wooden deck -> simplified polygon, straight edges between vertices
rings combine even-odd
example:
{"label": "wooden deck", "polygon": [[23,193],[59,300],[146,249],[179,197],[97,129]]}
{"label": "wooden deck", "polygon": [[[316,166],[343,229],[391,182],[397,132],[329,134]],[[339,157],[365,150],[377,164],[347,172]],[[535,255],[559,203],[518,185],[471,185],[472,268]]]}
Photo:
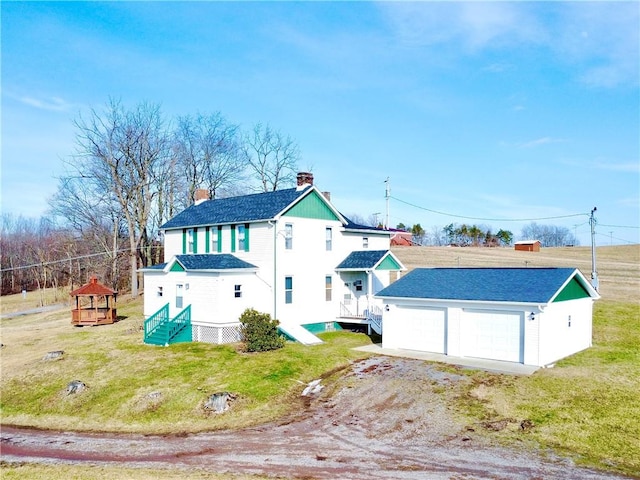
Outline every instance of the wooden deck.
{"label": "wooden deck", "polygon": [[101,308],[88,308],[72,309],[72,325],[79,326],[93,326],[98,325],[111,324],[117,321],[117,316],[116,309],[100,307]]}

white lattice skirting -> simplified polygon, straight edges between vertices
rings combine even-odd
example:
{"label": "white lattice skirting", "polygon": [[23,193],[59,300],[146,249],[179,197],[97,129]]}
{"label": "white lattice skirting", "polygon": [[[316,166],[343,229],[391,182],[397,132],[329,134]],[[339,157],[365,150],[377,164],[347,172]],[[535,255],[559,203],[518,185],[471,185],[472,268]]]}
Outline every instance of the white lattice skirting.
{"label": "white lattice skirting", "polygon": [[192,325],[192,340],[194,341],[217,344],[223,344],[239,342],[241,340],[240,335],[240,323],[236,324],[214,326],[206,325]]}

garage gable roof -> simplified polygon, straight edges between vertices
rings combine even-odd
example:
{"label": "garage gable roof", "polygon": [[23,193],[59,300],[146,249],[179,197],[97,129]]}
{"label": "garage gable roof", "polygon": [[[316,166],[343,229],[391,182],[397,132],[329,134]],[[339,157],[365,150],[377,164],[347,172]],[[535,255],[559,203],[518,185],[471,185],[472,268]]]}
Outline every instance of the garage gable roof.
{"label": "garage gable roof", "polygon": [[569,268],[420,268],[414,270],[378,293],[376,297],[391,297],[447,300],[509,302],[546,304],[552,301],[570,281],[576,279],[593,299],[600,297],[577,269]]}
{"label": "garage gable roof", "polygon": [[358,271],[376,269],[378,268],[388,270],[403,270],[405,269],[401,262],[388,250],[365,250],[352,252],[336,267],[336,271]]}

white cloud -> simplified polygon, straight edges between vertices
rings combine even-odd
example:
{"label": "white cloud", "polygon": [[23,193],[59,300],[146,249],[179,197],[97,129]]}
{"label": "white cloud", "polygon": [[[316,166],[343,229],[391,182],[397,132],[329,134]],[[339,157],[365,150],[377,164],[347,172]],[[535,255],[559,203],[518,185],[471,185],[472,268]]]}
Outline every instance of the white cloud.
{"label": "white cloud", "polygon": [[533,148],[548,144],[559,143],[565,142],[565,139],[549,137],[543,137],[536,139],[519,144],[519,148]]}
{"label": "white cloud", "polygon": [[575,69],[575,79],[588,85],[607,88],[630,84],[636,86],[640,83],[640,13],[636,2],[441,2],[386,2],[380,4],[381,11],[385,14],[396,36],[407,44],[429,46],[445,46],[450,43],[452,47],[474,52],[492,48],[524,48],[534,46],[546,49],[566,64]]}
{"label": "white cloud", "polygon": [[74,106],[73,104],[67,102],[61,98],[57,97],[43,98],[37,98],[30,96],[14,96],[13,98],[22,103],[31,107],[42,110],[61,112],[66,112],[71,111]]}

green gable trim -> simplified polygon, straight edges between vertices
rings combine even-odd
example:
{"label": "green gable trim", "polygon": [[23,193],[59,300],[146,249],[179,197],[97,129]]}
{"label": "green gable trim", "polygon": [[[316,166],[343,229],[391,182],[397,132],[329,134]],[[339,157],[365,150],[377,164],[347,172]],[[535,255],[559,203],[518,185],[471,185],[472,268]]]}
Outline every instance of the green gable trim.
{"label": "green gable trim", "polygon": [[400,270],[402,269],[400,265],[389,255],[388,254],[376,268],[376,270]]}
{"label": "green gable trim", "polygon": [[182,232],[182,254],[186,254],[187,252],[187,229],[183,229]]}
{"label": "green gable trim", "polygon": [[205,234],[205,253],[210,253],[210,227],[206,227]]}
{"label": "green gable trim", "polygon": [[232,253],[236,251],[236,229],[235,225],[231,225],[231,251]]}
{"label": "green gable trim", "polygon": [[553,301],[553,303],[590,297],[590,296],[586,289],[582,286],[578,280],[574,277],[563,289],[556,297]]}
{"label": "green gable trim", "polygon": [[176,261],[172,266],[170,270],[172,272],[182,272],[186,270]]}
{"label": "green gable trim", "polygon": [[284,213],[285,216],[326,220],[339,221],[339,219],[327,204],[325,200],[315,191],[312,192]]}

